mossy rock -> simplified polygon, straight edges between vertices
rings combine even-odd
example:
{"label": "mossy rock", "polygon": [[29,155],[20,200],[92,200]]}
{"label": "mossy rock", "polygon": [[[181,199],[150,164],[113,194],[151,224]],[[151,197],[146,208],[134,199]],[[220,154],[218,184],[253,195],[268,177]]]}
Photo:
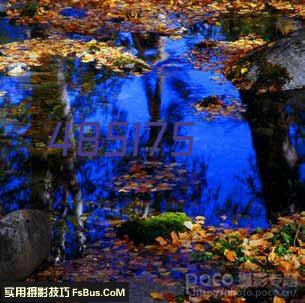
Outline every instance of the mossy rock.
{"label": "mossy rock", "polygon": [[234,84],[242,91],[252,91],[261,94],[265,92],[270,93],[300,89],[305,88],[305,80],[304,76],[305,70],[305,29],[301,29],[288,35],[281,39],[275,42],[269,43],[257,49],[243,57],[231,67],[227,68],[225,72],[228,79],[233,81]]}
{"label": "mossy rock", "polygon": [[181,232],[187,231],[184,225],[184,221],[192,221],[186,214],[177,212],[168,212],[146,219],[141,219],[139,218],[123,223],[120,227],[118,231],[119,236],[127,235],[135,244],[151,244],[155,243],[155,239],[160,236],[164,238],[169,238],[172,231]]}

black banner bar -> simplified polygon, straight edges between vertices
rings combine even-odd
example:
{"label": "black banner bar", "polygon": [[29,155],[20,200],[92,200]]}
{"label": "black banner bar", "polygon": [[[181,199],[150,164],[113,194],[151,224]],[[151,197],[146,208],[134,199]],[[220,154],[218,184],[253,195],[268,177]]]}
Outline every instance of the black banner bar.
{"label": "black banner bar", "polygon": [[104,302],[110,303],[114,302],[121,303],[125,303],[129,302],[129,283],[125,282],[73,282],[69,283],[63,282],[54,283],[50,282],[27,282],[23,283],[19,282],[5,283],[0,282],[0,303],[7,303],[12,302],[16,303],[21,302],[31,303],[65,302]]}

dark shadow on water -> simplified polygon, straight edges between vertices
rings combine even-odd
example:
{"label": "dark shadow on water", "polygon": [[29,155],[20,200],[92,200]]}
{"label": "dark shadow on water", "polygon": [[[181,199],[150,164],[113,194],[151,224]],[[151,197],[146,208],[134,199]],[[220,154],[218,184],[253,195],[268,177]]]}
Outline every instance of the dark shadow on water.
{"label": "dark shadow on water", "polygon": [[267,13],[260,14],[256,16],[233,16],[225,17],[221,19],[221,24],[223,31],[226,35],[228,39],[233,41],[238,39],[241,36],[245,36],[251,34],[257,35],[261,37],[266,41],[273,41],[279,39],[288,34],[299,29],[305,25],[303,21],[281,15],[282,14],[271,13]]}
{"label": "dark shadow on water", "polygon": [[305,193],[304,171],[305,153],[305,135],[304,131],[305,121],[304,89],[280,94],[264,96],[260,97],[250,96],[245,97],[244,99],[248,106],[247,117],[251,127],[254,144],[256,151],[258,165],[263,186],[263,190],[264,196],[270,215],[275,216],[280,212],[286,212],[304,209]]}

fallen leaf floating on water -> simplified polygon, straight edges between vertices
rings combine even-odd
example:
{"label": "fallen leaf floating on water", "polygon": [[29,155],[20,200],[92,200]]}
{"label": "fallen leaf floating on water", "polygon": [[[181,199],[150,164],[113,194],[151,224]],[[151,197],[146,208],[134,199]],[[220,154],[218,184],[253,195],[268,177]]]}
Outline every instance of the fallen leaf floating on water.
{"label": "fallen leaf floating on water", "polygon": [[[187,30],[186,26],[190,26],[198,22],[204,21],[209,24],[218,24],[221,17],[234,13],[234,15],[255,15],[263,13],[270,7],[289,15],[305,18],[305,11],[304,4],[298,3],[298,1],[258,0],[254,2],[246,0],[230,0],[211,1],[193,0],[191,3],[187,0],[172,1],[162,0],[140,0],[136,1],[130,0],[123,1],[119,0],[85,0],[81,1],[71,0],[57,0],[53,1],[49,0],[37,0],[31,5],[25,5],[25,0],[18,1],[14,0],[9,0],[7,13],[10,19],[14,19],[24,24],[31,24],[40,23],[48,26],[51,30],[57,32],[58,28],[67,32],[78,33],[87,35],[96,34],[107,35],[106,30],[119,31],[146,32],[155,32],[174,35],[174,37],[178,37]],[[63,12],[68,9],[75,12],[67,17]]]}
{"label": "fallen leaf floating on water", "polygon": [[[257,35],[250,34],[246,36],[240,37],[235,41],[222,41],[204,40],[197,44],[189,55],[191,61],[192,61],[196,68],[203,68],[206,70],[218,70],[223,71],[227,75],[230,69],[240,58],[244,56],[251,51],[266,44],[266,41],[261,37]],[[248,71],[248,67],[244,66],[242,69],[242,74],[246,74]],[[210,58],[215,56],[220,60],[213,60],[211,64]]]}
{"label": "fallen leaf floating on water", "polygon": [[69,39],[63,39],[56,37],[47,39],[36,39],[26,40],[22,42],[14,42],[6,44],[0,46],[0,72],[7,72],[8,75],[12,76],[16,76],[24,74],[28,67],[42,66],[45,57],[78,57],[84,63],[94,62],[96,68],[100,68],[104,67],[118,73],[133,72],[142,72],[148,70],[149,66],[143,61],[126,52],[123,52],[122,48],[118,48],[109,46],[105,43],[94,40],[87,42],[80,41]]}
{"label": "fallen leaf floating on water", "polygon": [[198,181],[196,178],[190,178],[188,172],[183,165],[175,163],[168,164],[157,161],[145,161],[144,163],[136,162],[131,162],[127,172],[120,176],[115,177],[110,186],[114,184],[117,191],[121,193],[144,193],[168,191],[174,190],[173,188]]}
{"label": "fallen leaf floating on water", "polygon": [[158,300],[163,301],[165,299],[163,294],[159,292],[151,292],[150,295],[154,300]]}
{"label": "fallen leaf floating on water", "polygon": [[[185,25],[190,25],[200,21],[205,20],[210,24],[214,24],[219,20],[220,14],[229,14],[233,11],[239,15],[252,15],[265,9],[265,4],[263,0],[252,2],[245,0],[233,0],[211,1],[193,0],[191,3],[187,0],[172,1],[164,0],[139,0],[135,1],[131,0],[122,1],[118,0],[88,0],[80,1],[70,0],[58,1],[43,0],[37,1],[37,4],[30,6],[25,6],[21,4],[24,1],[9,0],[8,16],[17,20],[23,23],[39,23],[46,24],[55,29],[60,28],[68,32],[87,34],[91,34],[102,29],[137,31],[155,32],[178,35],[182,32],[186,31]],[[68,17],[62,14],[63,10],[71,7],[75,12],[74,16]],[[175,13],[176,17],[172,18]]]}
{"label": "fallen leaf floating on water", "polygon": [[[238,118],[240,114],[246,111],[246,108],[241,103],[236,100],[225,100],[228,102],[222,101],[219,97],[215,96],[209,96],[198,102],[196,102],[194,106],[197,112],[202,113],[206,113],[206,119],[209,120],[213,120],[218,117],[221,116],[230,116]],[[227,217],[225,215],[220,218],[224,221],[225,221]]]}

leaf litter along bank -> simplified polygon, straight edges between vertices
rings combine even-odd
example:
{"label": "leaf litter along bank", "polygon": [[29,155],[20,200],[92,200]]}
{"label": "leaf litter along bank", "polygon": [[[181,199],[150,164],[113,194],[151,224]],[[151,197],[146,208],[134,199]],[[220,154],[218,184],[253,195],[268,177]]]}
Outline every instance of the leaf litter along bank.
{"label": "leaf litter along bank", "polygon": [[[117,238],[113,232],[109,235],[112,245],[107,247],[102,243],[98,242],[88,250],[84,258],[67,262],[55,268],[52,266],[33,275],[29,280],[34,281],[48,280],[83,281],[90,279],[99,281],[112,280],[120,281],[132,278],[140,281],[149,280],[151,285],[159,285],[176,287],[181,293],[155,292],[151,290],[151,297],[166,302],[209,302],[216,298],[221,302],[245,302],[244,298],[237,297],[237,290],[245,285],[233,284],[231,296],[217,297],[217,292],[211,292],[207,295],[195,298],[189,298],[183,295],[183,285],[186,273],[192,273],[195,267],[202,273],[218,272],[229,273],[265,273],[270,276],[277,273],[281,273],[287,278],[291,277],[301,287],[305,281],[305,212],[287,217],[279,217],[278,223],[265,230],[258,229],[254,231],[244,228],[240,228],[235,230],[204,225],[205,217],[196,217],[193,223],[185,221],[186,232],[173,231],[165,238],[160,236],[156,238],[155,244],[149,245],[136,245],[127,238],[123,240]],[[284,303],[284,299],[277,296],[273,298],[273,302]]]}
{"label": "leaf litter along bank", "polygon": [[[120,0],[71,0],[59,1],[41,0],[37,1],[33,0],[23,1],[9,0],[8,16],[24,23],[41,23],[46,24],[55,29],[62,29],[68,32],[75,32],[85,34],[92,34],[101,29],[156,32],[167,34],[179,34],[186,31],[185,27],[196,22],[206,21],[211,24],[215,24],[223,14],[254,15],[260,13],[266,10],[266,6],[265,1],[261,0],[253,2],[242,0],[231,1],[225,0],[220,1],[204,0],[151,0],[128,0],[124,1]],[[76,13],[74,18],[63,15],[64,8],[72,8],[84,10],[82,13]]]}
{"label": "leaf litter along bank", "polygon": [[148,70],[149,66],[143,61],[128,53],[123,51],[123,49],[109,46],[105,43],[94,40],[87,42],[69,39],[61,39],[59,36],[46,39],[36,39],[26,40],[22,42],[14,42],[6,44],[0,46],[0,72],[5,72],[9,75],[14,76],[22,75],[23,72],[16,68],[16,63],[23,64],[27,67],[43,66],[44,59],[47,57],[78,57],[84,63],[93,63],[96,68],[107,68],[114,72],[120,73],[131,72],[143,72]]}

